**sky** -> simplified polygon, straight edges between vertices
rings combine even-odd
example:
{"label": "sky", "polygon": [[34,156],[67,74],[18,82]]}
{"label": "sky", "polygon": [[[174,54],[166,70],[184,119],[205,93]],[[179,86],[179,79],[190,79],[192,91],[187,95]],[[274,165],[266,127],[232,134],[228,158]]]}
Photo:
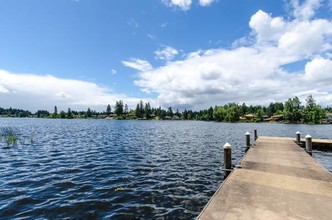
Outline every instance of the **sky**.
{"label": "sky", "polygon": [[0,107],[26,109],[31,111],[44,110],[53,111],[55,105],[60,110],[85,110],[89,108],[99,111],[104,111],[109,103],[112,107],[117,100],[122,100],[132,108],[141,100],[155,106],[197,110],[217,105],[223,105],[229,102],[266,105],[272,102],[284,102],[297,95],[305,105],[305,99],[310,93],[321,106],[332,106],[332,0],[283,0],[277,1],[255,0],[88,0],[31,0],[27,1],[13,0],[1,0],[0,5]]}

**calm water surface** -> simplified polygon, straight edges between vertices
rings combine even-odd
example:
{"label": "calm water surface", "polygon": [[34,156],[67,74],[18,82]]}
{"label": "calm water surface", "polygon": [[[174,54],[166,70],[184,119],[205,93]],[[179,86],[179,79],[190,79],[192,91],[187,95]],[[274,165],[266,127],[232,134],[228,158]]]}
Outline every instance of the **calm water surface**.
{"label": "calm water surface", "polygon": [[[19,131],[22,144],[8,149],[2,140],[0,147],[0,218],[8,219],[17,218],[35,218],[92,219],[96,218],[117,219],[191,219],[196,217],[221,183],[223,178],[222,163],[222,146],[228,141],[233,147],[233,164],[236,164],[243,155],[244,135],[247,130],[259,129],[257,134],[267,136],[294,136],[297,130],[301,131],[303,136],[309,133],[315,138],[332,139],[332,125],[303,125],[224,123],[180,121],[119,121],[97,120],[58,120],[36,119],[0,119],[0,127],[13,127]],[[314,151],[314,157],[330,171],[332,171],[332,152]],[[29,143],[32,136],[33,143]]]}

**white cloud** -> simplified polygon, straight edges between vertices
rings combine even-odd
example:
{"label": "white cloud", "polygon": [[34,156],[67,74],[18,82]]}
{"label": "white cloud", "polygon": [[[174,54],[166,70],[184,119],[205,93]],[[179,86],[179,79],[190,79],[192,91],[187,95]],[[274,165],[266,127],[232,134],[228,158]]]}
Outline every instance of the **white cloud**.
{"label": "white cloud", "polygon": [[192,3],[192,0],[162,0],[163,3],[170,7],[175,7],[179,8],[184,11],[189,10]]}
{"label": "white cloud", "polygon": [[158,50],[154,52],[156,56],[156,60],[157,59],[168,61],[172,60],[175,56],[179,54],[179,53],[176,49],[169,46],[166,46],[162,49]]}
{"label": "white cloud", "polygon": [[[158,101],[164,106],[175,105],[199,108],[229,102],[241,102],[267,104],[272,101],[284,101],[293,96],[298,95],[301,99],[312,93],[319,102],[331,105],[332,97],[330,86],[332,82],[331,46],[332,42],[332,21],[325,19],[315,19],[313,14],[321,2],[308,0],[302,4],[296,4],[293,0],[296,16],[292,21],[281,17],[275,17],[261,10],[255,13],[250,19],[249,26],[252,30],[249,38],[245,36],[242,41],[237,41],[235,49],[220,49],[200,50],[190,53],[182,60],[170,62],[160,67],[141,72],[135,83],[143,90],[159,94]],[[289,72],[284,69],[284,65],[291,65],[296,62],[307,62],[301,71]]]}
{"label": "white cloud", "polygon": [[140,26],[138,22],[133,18],[129,18],[131,19],[127,20],[127,24],[132,27],[134,28],[138,28]]}
{"label": "white cloud", "polygon": [[151,34],[147,34],[147,37],[151,39],[151,40],[155,40],[156,38],[156,36]]}
{"label": "white cloud", "polygon": [[144,71],[148,71],[152,69],[152,65],[147,61],[139,59],[133,58],[131,58],[130,61],[122,61],[122,64],[125,66],[138,70],[143,72]]}
{"label": "white cloud", "polygon": [[[184,11],[185,11],[189,10],[193,2],[192,0],[161,0],[164,4],[170,7],[173,7],[178,8]],[[203,7],[209,6],[213,3],[217,1],[218,0],[198,0],[198,5],[202,6]]]}
{"label": "white cloud", "polygon": [[27,109],[33,111],[40,109],[44,109],[52,111],[55,104],[60,109],[65,110],[70,107],[75,110],[85,110],[89,107],[101,111],[105,109],[107,104],[113,105],[116,100],[122,100],[130,106],[135,106],[139,101],[139,99],[128,97],[122,94],[113,93],[111,90],[93,83],[84,81],[68,79],[63,79],[48,75],[20,74],[12,73],[4,70],[0,70],[0,99],[1,107],[10,108],[8,107]]}
{"label": "white cloud", "polygon": [[291,53],[296,54],[302,56],[307,56],[313,53],[317,52],[321,52],[325,50],[325,47],[331,43],[327,37],[327,36],[331,36],[332,32],[332,24],[330,21],[319,19],[311,21],[307,21],[295,22],[289,25],[291,27],[289,31],[287,31],[282,35],[280,37],[278,41],[279,47],[280,48]]}
{"label": "white cloud", "polygon": [[212,3],[216,1],[217,0],[199,0],[199,4],[202,6],[208,6],[212,4]]}
{"label": "white cloud", "polygon": [[322,0],[307,0],[303,3],[301,5],[299,0],[292,0],[291,2],[294,9],[294,10],[293,14],[295,18],[301,20],[305,20],[309,19],[314,16],[316,10],[321,6]]}
{"label": "white cloud", "polygon": [[118,72],[114,69],[112,69],[111,72],[112,75],[114,75]]}
{"label": "white cloud", "polygon": [[[163,28],[167,27],[168,26],[168,22],[165,22],[161,24],[160,27]],[[332,1],[332,0],[331,0],[331,1]]]}
{"label": "white cloud", "polygon": [[[170,63],[163,67],[141,73],[140,80],[134,81],[137,85],[159,94],[158,101],[166,106],[175,103],[182,105],[195,105],[195,107],[206,104],[217,103],[221,101],[237,101],[265,99],[266,92],[276,93],[277,88],[271,85],[276,85],[277,76],[271,78],[271,74],[275,72],[278,73],[278,65],[282,60],[273,61],[275,52],[265,52],[270,56],[265,56],[257,49],[243,47],[235,50],[216,50],[206,51],[203,55],[195,57],[191,56],[185,60]],[[248,93],[253,97],[248,99]]]}
{"label": "white cloud", "polygon": [[315,83],[316,86],[318,82],[320,86],[320,88],[324,84],[330,87],[325,89],[329,90],[327,89],[332,89],[331,84],[332,86],[332,60],[328,59],[325,59],[321,57],[319,57],[315,58],[306,64],[305,69],[305,77],[307,81],[308,79],[308,83]]}
{"label": "white cloud", "polygon": [[191,53],[187,54],[187,58],[195,58],[199,57],[204,54],[204,51],[202,50],[196,50],[198,51],[190,52]]}
{"label": "white cloud", "polygon": [[278,39],[283,32],[287,30],[286,24],[283,19],[283,18],[279,17],[273,18],[268,14],[265,12],[261,10],[260,10],[254,14],[251,18],[249,24],[250,28],[253,30],[258,42],[270,41],[274,41]]}

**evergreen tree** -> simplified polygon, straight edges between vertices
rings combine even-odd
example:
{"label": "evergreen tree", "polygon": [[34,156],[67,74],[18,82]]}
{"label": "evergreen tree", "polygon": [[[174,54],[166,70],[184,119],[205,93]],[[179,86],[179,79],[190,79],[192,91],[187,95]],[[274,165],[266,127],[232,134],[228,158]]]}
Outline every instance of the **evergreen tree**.
{"label": "evergreen tree", "polygon": [[213,111],[212,105],[207,111],[207,120],[209,121],[213,120],[213,115],[214,109]]}
{"label": "evergreen tree", "polygon": [[66,113],[64,111],[60,111],[60,118],[65,119],[66,117]]}
{"label": "evergreen tree", "polygon": [[247,114],[248,108],[245,103],[243,103],[240,108],[240,114],[243,116]]}
{"label": "evergreen tree", "polygon": [[142,118],[141,111],[140,110],[140,106],[138,103],[135,110],[135,114],[136,118]]}
{"label": "evergreen tree", "polygon": [[111,114],[111,107],[108,103],[106,110],[106,114],[109,115]]}
{"label": "evergreen tree", "polygon": [[70,119],[74,118],[73,117],[72,113],[70,108],[68,108],[67,114],[67,118]]}
{"label": "evergreen tree", "polygon": [[142,119],[144,115],[144,104],[142,100],[140,100],[139,107],[139,112],[141,113],[139,113]]}
{"label": "evergreen tree", "polygon": [[86,113],[86,117],[92,117],[92,113],[90,108],[89,107]]}
{"label": "evergreen tree", "polygon": [[173,114],[172,107],[169,107],[166,113],[166,116],[168,116],[172,118],[173,116]]}
{"label": "evergreen tree", "polygon": [[127,115],[129,113],[128,106],[126,103],[124,109],[124,114]]}
{"label": "evergreen tree", "polygon": [[58,114],[57,106],[54,106],[54,109],[53,118],[56,118]]}
{"label": "evergreen tree", "polygon": [[123,109],[124,105],[123,107],[123,101],[121,100],[117,101],[116,102],[114,112],[117,116],[122,116],[124,111]]}
{"label": "evergreen tree", "polygon": [[144,112],[145,114],[145,118],[147,119],[151,119],[151,110],[150,103],[149,102],[145,104]]}
{"label": "evergreen tree", "polygon": [[181,119],[183,120],[187,120],[188,118],[188,111],[186,109],[182,112]]}

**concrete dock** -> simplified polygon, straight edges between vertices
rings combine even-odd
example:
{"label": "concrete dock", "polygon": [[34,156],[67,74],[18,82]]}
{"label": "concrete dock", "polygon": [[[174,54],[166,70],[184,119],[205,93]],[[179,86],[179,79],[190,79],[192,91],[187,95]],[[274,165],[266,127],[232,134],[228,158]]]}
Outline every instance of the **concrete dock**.
{"label": "concrete dock", "polygon": [[227,178],[207,204],[197,219],[205,219],[209,220],[216,219],[301,219],[316,219],[323,220],[332,219],[332,174],[315,161],[312,157],[296,144],[293,139],[285,138],[259,137],[252,148],[251,147],[240,163],[240,168],[234,170]]}

